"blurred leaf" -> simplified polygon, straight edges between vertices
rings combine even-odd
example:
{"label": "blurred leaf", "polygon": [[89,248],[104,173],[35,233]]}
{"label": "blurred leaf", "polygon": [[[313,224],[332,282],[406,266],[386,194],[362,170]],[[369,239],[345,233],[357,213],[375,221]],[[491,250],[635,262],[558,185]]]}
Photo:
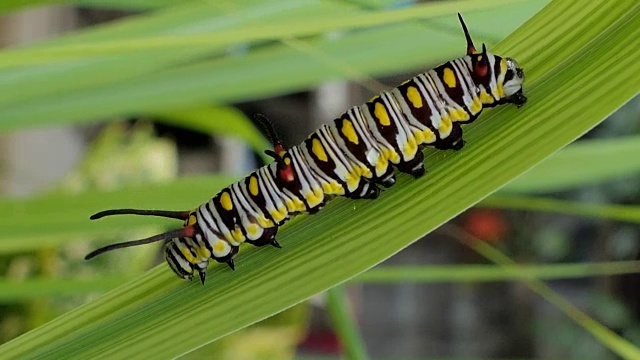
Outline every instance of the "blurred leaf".
{"label": "blurred leaf", "polygon": [[620,261],[616,262],[559,264],[523,265],[506,265],[502,266],[488,265],[440,265],[418,266],[385,266],[372,269],[354,278],[351,282],[362,283],[383,283],[396,284],[400,282],[423,282],[427,283],[444,282],[469,282],[508,281],[530,279],[548,280],[611,275],[640,272],[640,261]]}
{"label": "blurred leaf", "polygon": [[231,107],[216,106],[215,107],[192,108],[179,111],[162,113],[155,115],[159,120],[165,123],[179,127],[193,130],[212,135],[223,135],[235,137],[243,140],[267,162],[272,159],[263,153],[264,150],[273,147],[260,132],[243,113],[236,109]]}
{"label": "blurred leaf", "polygon": [[638,174],[640,170],[640,157],[630,156],[630,154],[640,153],[640,136],[634,136],[623,138],[588,140],[575,143],[563,149],[501,189],[501,192],[514,193],[548,192],[559,191],[592,184],[633,174]]}
{"label": "blurred leaf", "polygon": [[[175,41],[171,51],[156,37],[156,44],[165,47],[131,54],[104,56],[89,60],[72,60],[53,62],[48,49],[58,49],[66,44],[88,43],[101,44],[106,40],[124,39],[130,41],[150,36],[186,36],[194,34],[216,39],[220,32],[242,34],[243,29],[250,27],[260,34],[261,24],[270,24],[271,28],[294,25],[307,32],[305,19],[315,19],[309,24],[319,24],[318,18],[335,17],[335,13],[357,16],[362,19],[377,19],[379,15],[364,17],[354,7],[339,3],[294,1],[275,1],[268,0],[252,7],[243,2],[227,11],[212,5],[186,6],[112,24],[57,40],[45,47],[23,50],[47,52],[41,55],[32,54],[24,61],[52,61],[48,64],[0,70],[0,106],[0,132],[27,127],[89,121],[123,115],[180,111],[190,107],[201,107],[211,102],[222,103],[241,101],[302,90],[333,78],[344,76],[344,67],[354,69],[350,74],[379,75],[415,68],[423,68],[459,54],[464,45],[455,16],[446,16],[446,20],[432,18],[450,14],[455,10],[466,11],[467,23],[474,29],[491,29],[492,38],[500,39],[542,6],[540,1],[459,2],[458,7],[448,3],[429,3],[421,7],[431,20],[425,25],[408,23],[343,34],[332,37],[314,37],[307,42],[329,57],[340,60],[341,68],[283,44],[277,43],[248,49],[245,43],[236,44],[225,58],[219,54],[229,48],[213,47],[209,44],[185,47],[182,37]],[[213,58],[178,66],[189,60],[200,59],[206,55],[217,55]],[[471,9],[489,9],[493,11],[475,14]],[[371,39],[376,39],[378,46],[369,46]],[[10,54],[0,54],[0,62]],[[496,24],[495,18],[506,19]],[[477,35],[476,42],[485,37]]]}
{"label": "blurred leaf", "polygon": [[63,194],[53,194],[25,200],[17,199],[8,199],[0,200],[0,226],[3,230],[0,236],[0,253],[20,251],[51,247],[78,239],[85,241],[86,237],[100,235],[114,236],[126,232],[143,230],[169,224],[180,225],[174,221],[155,218],[133,217],[116,217],[107,221],[89,221],[87,217],[96,212],[109,208],[118,208],[123,207],[140,208],[189,209],[196,204],[203,202],[223,187],[238,179],[231,176],[208,176],[206,177],[191,177],[164,184],[145,184],[109,192],[91,192],[73,195]]}
{"label": "blurred leaf", "polygon": [[560,200],[552,198],[499,195],[493,195],[482,201],[477,205],[483,207],[502,208],[520,210],[537,211],[598,218],[638,223],[640,220],[640,206],[624,205],[606,205],[590,204],[582,202]]}

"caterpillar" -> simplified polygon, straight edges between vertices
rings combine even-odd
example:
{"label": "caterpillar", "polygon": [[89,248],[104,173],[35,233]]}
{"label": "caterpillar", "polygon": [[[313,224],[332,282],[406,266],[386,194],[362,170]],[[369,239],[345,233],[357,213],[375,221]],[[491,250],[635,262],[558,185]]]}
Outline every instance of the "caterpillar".
{"label": "caterpillar", "polygon": [[395,182],[394,168],[418,178],[425,174],[423,147],[430,146],[442,150],[460,150],[465,145],[461,125],[473,122],[484,109],[503,104],[524,105],[527,100],[523,93],[524,71],[514,59],[489,53],[483,43],[481,51],[477,51],[462,16],[457,14],[468,45],[466,55],[426,71],[390,90],[381,93],[362,105],[353,107],[329,124],[322,126],[299,145],[286,150],[269,121],[263,115],[256,118],[266,129],[274,148],[264,152],[275,160],[224,189],[194,210],[180,211],[117,209],[103,211],[90,216],[92,220],[114,215],[127,214],[171,218],[185,221],[181,228],[143,239],[113,244],[95,250],[86,256],[86,261],[110,250],[164,241],[164,259],[179,278],[191,280],[196,272],[204,286],[208,264],[212,260],[226,264],[234,271],[234,259],[242,242],[258,246],[270,245],[281,248],[276,239],[278,228],[299,213],[317,213],[332,197],[341,196],[353,199],[376,199],[380,193],[380,187],[391,187]]}

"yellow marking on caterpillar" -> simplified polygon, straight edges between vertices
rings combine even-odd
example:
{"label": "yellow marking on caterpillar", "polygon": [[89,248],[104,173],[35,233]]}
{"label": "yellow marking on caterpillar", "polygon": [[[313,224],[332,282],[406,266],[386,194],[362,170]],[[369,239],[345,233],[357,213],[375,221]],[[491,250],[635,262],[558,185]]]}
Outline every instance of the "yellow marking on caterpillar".
{"label": "yellow marking on caterpillar", "polygon": [[287,212],[285,206],[281,206],[276,209],[271,210],[270,213],[271,214],[273,219],[278,223],[279,223],[286,218]]}
{"label": "yellow marking on caterpillar", "polygon": [[234,239],[235,240],[240,243],[244,242],[245,241],[245,237],[240,228],[236,223],[235,228],[231,233]]}
{"label": "yellow marking on caterpillar", "polygon": [[373,102],[378,99],[379,99],[379,95],[376,95],[372,97],[368,102]]}
{"label": "yellow marking on caterpillar", "polygon": [[305,198],[310,207],[314,207],[321,203],[323,198],[323,193],[321,188],[316,188],[306,194],[305,193]]}
{"label": "yellow marking on caterpillar", "polygon": [[249,182],[249,190],[251,194],[251,195],[256,196],[260,193],[259,192],[258,180],[255,176],[251,176]]}
{"label": "yellow marking on caterpillar", "polygon": [[224,240],[218,240],[213,244],[213,248],[214,252],[221,253],[223,253],[226,248],[226,245]]}
{"label": "yellow marking on caterpillar", "polygon": [[407,97],[415,109],[416,108],[420,108],[424,105],[423,104],[422,98],[418,90],[414,86],[410,86],[407,90],[407,94],[406,92]]}
{"label": "yellow marking on caterpillar", "polygon": [[228,211],[229,211],[233,209],[233,204],[230,196],[229,193],[225,192],[223,192],[220,197],[220,203],[223,208]]}
{"label": "yellow marking on caterpillar", "polygon": [[416,142],[414,138],[409,138],[407,142],[404,144],[403,148],[403,152],[405,156],[406,157],[410,157],[416,153],[417,151],[417,146]]}
{"label": "yellow marking on caterpillar", "polygon": [[192,264],[197,262],[197,260],[188,249],[186,246],[180,246],[179,248],[182,254],[187,261]]}
{"label": "yellow marking on caterpillar", "polygon": [[197,217],[196,219],[195,213],[192,212],[189,216],[187,223],[187,227],[188,226],[195,224],[197,221]]}
{"label": "yellow marking on caterpillar", "polygon": [[500,83],[498,83],[497,86],[497,93],[499,98],[503,98],[505,95],[503,85]]}
{"label": "yellow marking on caterpillar", "polygon": [[312,151],[316,156],[318,159],[324,162],[328,162],[328,158],[326,153],[320,141],[316,138],[315,137],[312,141]]}
{"label": "yellow marking on caterpillar", "polygon": [[200,258],[204,258],[207,259],[211,257],[211,253],[207,248],[203,246],[200,246],[196,248],[196,252],[197,252]]}
{"label": "yellow marking on caterpillar", "polygon": [[263,228],[270,228],[274,226],[273,222],[262,215],[261,215],[257,217],[258,224]]}
{"label": "yellow marking on caterpillar", "polygon": [[434,143],[436,140],[437,139],[435,133],[429,129],[428,128],[424,130],[423,129],[422,133],[424,137],[424,143],[429,144]]}
{"label": "yellow marking on caterpillar", "polygon": [[483,104],[491,104],[494,102],[494,98],[487,93],[485,89],[482,89],[480,93],[480,99]]}
{"label": "yellow marking on caterpillar", "polygon": [[449,134],[451,130],[452,126],[452,122],[450,116],[446,115],[441,118],[441,120],[439,130],[440,134]]}
{"label": "yellow marking on caterpillar", "polygon": [[472,113],[474,115],[480,112],[482,109],[483,108],[482,103],[478,97],[474,97],[473,102],[470,109]]}
{"label": "yellow marking on caterpillar", "polygon": [[374,113],[378,120],[381,125],[385,126],[389,126],[390,124],[390,119],[387,111],[385,107],[382,103],[378,102],[375,103],[375,108]]}
{"label": "yellow marking on caterpillar", "polygon": [[384,154],[381,153],[381,154],[376,162],[376,173],[379,175],[383,174],[386,170],[388,166],[388,162]]}
{"label": "yellow marking on caterpillar", "polygon": [[289,159],[288,157],[284,159],[284,161],[285,165],[289,166],[291,163],[290,157]]}
{"label": "yellow marking on caterpillar", "polygon": [[501,74],[505,74],[507,70],[507,63],[506,59],[503,58],[500,63],[500,68]]}
{"label": "yellow marking on caterpillar", "polygon": [[351,121],[344,119],[346,120],[343,120],[342,130],[341,128],[342,133],[346,136],[349,141],[354,144],[359,144],[359,139]]}
{"label": "yellow marking on caterpillar", "polygon": [[253,237],[258,235],[259,233],[260,228],[256,225],[252,223],[246,227],[246,229],[247,233]]}
{"label": "yellow marking on caterpillar", "polygon": [[346,177],[346,179],[347,185],[349,189],[353,189],[356,188],[360,180],[360,176],[354,171],[352,172],[350,172]]}
{"label": "yellow marking on caterpillar", "polygon": [[468,113],[462,109],[452,109],[451,114],[453,121],[465,121],[470,119],[470,117]]}
{"label": "yellow marking on caterpillar", "polygon": [[449,88],[455,88],[457,83],[457,81],[454,73],[452,69],[445,67],[443,70],[443,79],[446,84]]}

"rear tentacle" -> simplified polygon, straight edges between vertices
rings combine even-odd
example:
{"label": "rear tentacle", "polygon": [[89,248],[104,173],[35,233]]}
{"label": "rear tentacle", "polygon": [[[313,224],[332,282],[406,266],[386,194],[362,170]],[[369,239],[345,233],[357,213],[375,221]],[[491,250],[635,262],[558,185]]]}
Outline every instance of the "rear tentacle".
{"label": "rear tentacle", "polygon": [[147,238],[138,240],[129,241],[107,245],[107,246],[94,250],[85,256],[85,260],[89,260],[103,253],[114,250],[129,247],[137,246],[170,239],[182,237],[193,237],[196,232],[195,226],[187,226],[180,229],[173,230]]}
{"label": "rear tentacle", "polygon": [[187,220],[191,212],[189,211],[178,211],[156,210],[130,209],[111,209],[107,210],[104,210],[90,216],[90,219],[93,220],[99,219],[107,216],[120,215],[130,215],[153,216],[162,217],[183,220]]}

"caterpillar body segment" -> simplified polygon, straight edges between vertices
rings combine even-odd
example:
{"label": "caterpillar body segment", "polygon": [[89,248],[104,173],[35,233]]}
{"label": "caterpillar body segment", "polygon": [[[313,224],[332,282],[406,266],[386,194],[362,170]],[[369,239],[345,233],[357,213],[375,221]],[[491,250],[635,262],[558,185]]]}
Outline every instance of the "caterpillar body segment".
{"label": "caterpillar body segment", "polygon": [[107,210],[93,215],[91,219],[124,214],[159,216],[184,220],[182,228],[145,239],[109,245],[87,255],[87,260],[107,251],[164,240],[164,258],[177,276],[191,280],[196,273],[204,285],[206,270],[211,260],[227,263],[233,271],[235,258],[241,244],[246,242],[256,246],[270,245],[281,248],[276,239],[278,228],[299,213],[316,213],[333,197],[342,196],[354,199],[376,199],[380,193],[380,186],[389,187],[395,183],[394,169],[417,178],[425,174],[423,147],[428,146],[443,150],[461,150],[465,144],[461,125],[473,122],[485,108],[511,103],[521,107],[527,100],[523,93],[524,72],[515,60],[489,53],[483,43],[481,53],[476,50],[465,24],[459,15],[467,43],[467,54],[422,73],[392,89],[381,93],[362,105],[353,107],[330,123],[322,126],[299,145],[286,150],[272,126],[264,116],[258,115],[257,120],[264,126],[274,145],[273,150],[264,151],[275,160],[256,170],[241,180],[223,189],[207,202],[190,211],[170,211],[125,209]]}

